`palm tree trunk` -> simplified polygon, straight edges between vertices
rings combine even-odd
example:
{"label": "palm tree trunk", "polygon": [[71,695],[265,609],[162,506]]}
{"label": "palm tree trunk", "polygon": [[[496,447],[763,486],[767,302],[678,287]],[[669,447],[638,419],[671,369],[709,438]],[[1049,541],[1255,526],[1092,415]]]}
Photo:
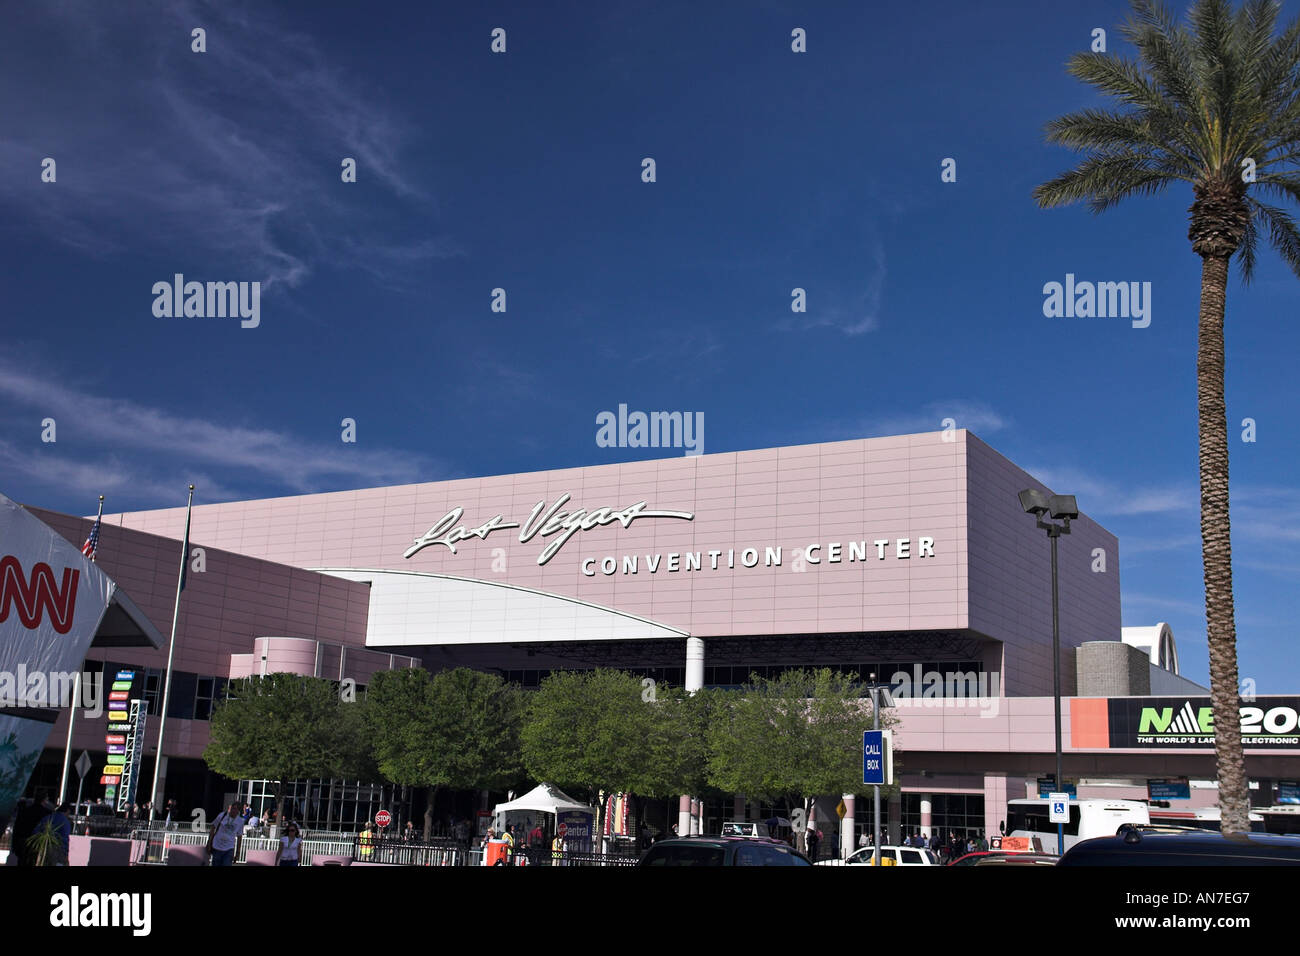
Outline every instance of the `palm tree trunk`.
{"label": "palm tree trunk", "polygon": [[1249,798],[1241,735],[1239,689],[1232,579],[1229,509],[1229,462],[1224,377],[1224,322],[1228,257],[1203,257],[1199,321],[1197,369],[1202,548],[1212,704],[1222,832],[1249,833]]}

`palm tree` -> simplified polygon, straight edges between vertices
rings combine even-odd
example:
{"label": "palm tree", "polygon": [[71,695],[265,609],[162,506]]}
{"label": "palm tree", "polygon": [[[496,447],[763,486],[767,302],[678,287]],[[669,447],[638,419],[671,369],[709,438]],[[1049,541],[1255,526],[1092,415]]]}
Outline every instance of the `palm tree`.
{"label": "palm tree", "polygon": [[1197,367],[1202,550],[1215,742],[1222,832],[1248,832],[1249,802],[1241,738],[1230,544],[1228,439],[1224,386],[1224,320],[1229,261],[1236,254],[1244,284],[1251,279],[1261,236],[1265,236],[1292,270],[1300,276],[1300,233],[1289,211],[1258,199],[1300,201],[1300,20],[1274,36],[1279,6],[1267,0],[1251,0],[1235,13],[1225,0],[1197,0],[1184,27],[1151,0],[1133,0],[1134,16],[1122,31],[1140,55],[1136,62],[1109,53],[1081,52],[1068,63],[1068,72],[1118,101],[1116,110],[1086,109],[1060,117],[1046,126],[1046,140],[1086,154],[1077,167],[1036,188],[1033,195],[1042,208],[1082,201],[1096,214],[1135,194],[1154,195],[1178,180],[1192,185],[1189,237],[1194,252],[1202,258]]}

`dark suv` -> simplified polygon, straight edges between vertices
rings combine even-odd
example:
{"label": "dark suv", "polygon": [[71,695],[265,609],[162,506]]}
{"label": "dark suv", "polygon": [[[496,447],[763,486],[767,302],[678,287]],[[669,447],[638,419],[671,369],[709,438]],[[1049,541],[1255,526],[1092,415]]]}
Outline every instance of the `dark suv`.
{"label": "dark suv", "polygon": [[661,841],[650,848],[639,862],[640,867],[683,866],[812,866],[807,859],[780,841],[761,838],[729,837],[710,837],[702,836]]}
{"label": "dark suv", "polygon": [[1060,860],[1057,866],[1225,866],[1300,865],[1300,837],[1258,833],[1224,835],[1216,832],[1194,829],[1182,831],[1153,827],[1123,828],[1116,836],[1092,839],[1076,843]]}

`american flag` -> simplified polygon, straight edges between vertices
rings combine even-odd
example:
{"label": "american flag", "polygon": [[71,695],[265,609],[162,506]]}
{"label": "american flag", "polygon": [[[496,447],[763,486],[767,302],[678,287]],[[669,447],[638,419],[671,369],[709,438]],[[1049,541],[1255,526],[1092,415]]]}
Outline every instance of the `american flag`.
{"label": "american flag", "polygon": [[94,561],[97,550],[100,528],[101,519],[97,518],[86,541],[83,545],[82,550],[83,555]]}

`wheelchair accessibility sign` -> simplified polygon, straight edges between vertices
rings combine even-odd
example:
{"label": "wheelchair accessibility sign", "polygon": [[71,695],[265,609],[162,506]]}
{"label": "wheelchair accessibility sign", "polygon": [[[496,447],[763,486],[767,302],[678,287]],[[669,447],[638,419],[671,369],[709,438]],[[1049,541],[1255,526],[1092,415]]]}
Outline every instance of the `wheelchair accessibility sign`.
{"label": "wheelchair accessibility sign", "polygon": [[1051,793],[1049,797],[1049,823],[1068,823],[1070,818],[1069,813],[1069,795],[1065,793]]}

